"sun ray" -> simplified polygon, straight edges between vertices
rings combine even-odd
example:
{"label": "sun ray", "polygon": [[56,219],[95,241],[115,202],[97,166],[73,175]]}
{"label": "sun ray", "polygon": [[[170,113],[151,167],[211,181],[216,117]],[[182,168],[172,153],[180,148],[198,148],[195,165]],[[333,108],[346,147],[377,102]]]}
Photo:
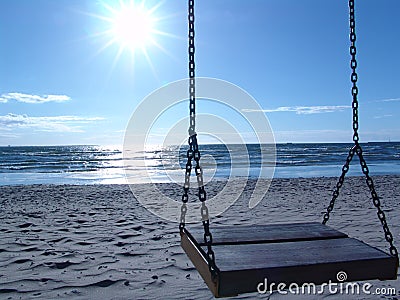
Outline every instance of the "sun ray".
{"label": "sun ray", "polygon": [[144,0],[121,0],[113,2],[105,0],[101,0],[100,5],[103,12],[99,14],[89,13],[84,13],[100,21],[99,26],[100,30],[89,35],[88,38],[95,39],[103,42],[101,47],[95,54],[96,56],[108,49],[115,47],[117,50],[111,66],[113,70],[120,60],[127,54],[131,57],[132,65],[135,66],[135,62],[142,56],[149,66],[154,76],[158,78],[149,50],[150,47],[154,47],[174,59],[173,55],[164,49],[158,40],[158,37],[165,37],[179,39],[184,39],[160,29],[160,21],[168,20],[168,16],[158,16],[159,9],[166,1],[159,1],[151,6]]}
{"label": "sun ray", "polygon": [[149,13],[152,14],[156,12],[158,8],[159,9],[165,2],[164,0],[162,1],[160,1],[152,7],[148,9]]}
{"label": "sun ray", "polygon": [[113,39],[111,40],[110,40],[100,48],[99,49],[94,55],[95,56],[99,55],[101,53],[107,49],[108,48],[115,44],[116,41]]}
{"label": "sun ray", "polygon": [[159,81],[159,78],[157,74],[154,66],[152,62],[150,57],[149,56],[146,48],[142,48],[142,51],[146,59],[146,60],[148,63],[153,74],[158,81]]}
{"label": "sun ray", "polygon": [[111,77],[111,75],[113,72],[124,50],[123,47],[119,47],[118,51],[113,60],[113,63],[112,63],[109,76]]}
{"label": "sun ray", "polygon": [[176,35],[166,32],[155,29],[153,29],[152,32],[153,33],[157,35],[169,37],[181,40],[186,40],[181,36]]}
{"label": "sun ray", "polygon": [[163,47],[158,42],[154,40],[153,42],[154,46],[158,48],[160,50],[165,54],[171,58],[178,63],[181,63],[182,61],[183,60],[179,59],[170,52],[168,51]]}

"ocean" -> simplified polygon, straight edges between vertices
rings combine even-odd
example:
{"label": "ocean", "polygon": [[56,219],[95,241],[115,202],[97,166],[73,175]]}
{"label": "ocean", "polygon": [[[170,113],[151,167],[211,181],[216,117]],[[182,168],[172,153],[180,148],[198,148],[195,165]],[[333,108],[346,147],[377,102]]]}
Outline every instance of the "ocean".
{"label": "ocean", "polygon": [[[187,147],[174,147],[162,148],[158,147],[134,153],[127,157],[123,155],[122,146],[108,146],[78,145],[76,146],[17,146],[0,147],[0,185],[35,184],[122,184],[127,183],[125,169],[128,165],[130,183],[183,181]],[[345,143],[325,143],[311,144],[290,143],[276,145],[276,161],[261,160],[260,146],[255,144],[241,145],[200,145],[201,163],[206,177],[223,180],[230,176],[254,178],[260,175],[260,167],[275,168],[273,177],[280,178],[338,177],[351,144]],[[362,144],[364,155],[370,170],[370,175],[383,175],[400,174],[400,142],[375,142]],[[355,176],[362,175],[358,162],[358,158],[354,157],[348,176]],[[134,161],[145,161],[146,168],[135,168]],[[265,151],[273,151],[274,147],[269,145],[263,145]],[[148,176],[143,176],[145,171]]]}

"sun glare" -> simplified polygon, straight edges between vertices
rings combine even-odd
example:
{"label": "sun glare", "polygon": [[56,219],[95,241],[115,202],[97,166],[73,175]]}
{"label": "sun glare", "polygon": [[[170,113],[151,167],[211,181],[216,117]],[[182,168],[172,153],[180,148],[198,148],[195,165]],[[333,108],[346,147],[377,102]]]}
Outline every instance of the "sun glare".
{"label": "sun glare", "polygon": [[111,32],[117,43],[124,48],[127,48],[134,52],[137,49],[142,49],[150,44],[151,44],[154,24],[154,20],[151,15],[150,12],[145,10],[144,7],[132,5],[121,7],[120,11],[117,11],[113,17]]}
{"label": "sun glare", "polygon": [[102,21],[100,28],[103,29],[92,36],[100,39],[105,42],[98,52],[99,53],[106,49],[114,47],[118,49],[114,60],[113,67],[122,56],[122,54],[127,52],[131,54],[132,60],[134,64],[140,54],[145,58],[152,69],[153,73],[156,73],[151,61],[149,53],[151,48],[156,48],[171,56],[173,56],[161,46],[159,42],[161,36],[177,38],[176,36],[160,30],[161,25],[160,22],[171,17],[169,16],[158,16],[158,10],[164,1],[157,1],[155,5],[151,6],[144,0],[126,0],[114,1],[102,0],[101,5],[103,12],[102,14],[92,14],[90,15]]}

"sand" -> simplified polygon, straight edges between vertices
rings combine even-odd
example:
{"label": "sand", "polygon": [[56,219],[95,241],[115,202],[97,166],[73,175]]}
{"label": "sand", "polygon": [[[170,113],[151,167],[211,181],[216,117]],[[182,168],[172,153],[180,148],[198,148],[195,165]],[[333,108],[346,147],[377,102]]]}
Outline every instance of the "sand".
{"label": "sand", "polygon": [[[177,224],[157,218],[138,203],[127,185],[92,185],[84,186],[62,185],[18,185],[0,187],[0,299],[200,299],[213,299],[212,295],[181,248]],[[308,179],[277,179],[273,181],[269,191],[260,204],[252,210],[247,209],[246,198],[253,182],[248,182],[248,188],[237,202],[221,216],[214,218],[211,226],[228,225],[320,221],[329,201],[336,178],[312,178]],[[384,250],[388,248],[363,178],[352,177],[347,179],[330,220],[329,225]],[[376,176],[374,180],[395,239],[395,243],[400,249],[400,176]],[[316,296],[286,296],[275,293],[271,295],[246,294],[235,298],[242,299],[386,299],[400,299],[400,279],[392,281],[371,281],[374,287],[395,287],[397,295],[390,296],[364,295],[356,296],[328,294]],[[160,188],[171,194],[181,195],[181,188],[170,184],[159,184]],[[223,186],[223,182],[212,182],[206,187],[210,194],[215,193]],[[140,185],[136,188],[146,189],[146,185]]]}

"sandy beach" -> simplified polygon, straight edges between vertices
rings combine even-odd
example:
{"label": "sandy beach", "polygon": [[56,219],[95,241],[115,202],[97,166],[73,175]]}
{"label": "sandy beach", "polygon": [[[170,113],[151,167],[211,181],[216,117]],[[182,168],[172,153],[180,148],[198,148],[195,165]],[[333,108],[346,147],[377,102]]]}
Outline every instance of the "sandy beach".
{"label": "sandy beach", "polygon": [[[142,207],[134,197],[128,185],[21,185],[0,187],[0,299],[213,299],[212,295],[181,248],[177,224],[160,219]],[[250,211],[247,206],[247,198],[253,182],[249,181],[246,189],[238,201],[220,216],[213,219],[211,227],[225,225],[255,224],[320,221],[330,198],[331,192],[336,182],[336,178],[275,179],[261,203]],[[330,226],[383,250],[389,250],[363,177],[351,177],[346,180],[334,211],[329,222]],[[395,245],[400,249],[400,176],[376,176],[374,181],[395,240]],[[346,299],[396,299],[400,297],[400,278],[393,281],[371,281],[374,287],[395,287],[397,295],[346,295]],[[253,294],[238,295],[237,299],[304,299],[304,296],[264,295]],[[158,184],[161,189],[180,198],[182,188],[169,184]],[[224,182],[212,182],[207,185],[208,194],[218,193]],[[307,296],[307,299],[343,299],[343,295],[325,294],[317,296]],[[145,184],[136,187],[146,189]]]}

